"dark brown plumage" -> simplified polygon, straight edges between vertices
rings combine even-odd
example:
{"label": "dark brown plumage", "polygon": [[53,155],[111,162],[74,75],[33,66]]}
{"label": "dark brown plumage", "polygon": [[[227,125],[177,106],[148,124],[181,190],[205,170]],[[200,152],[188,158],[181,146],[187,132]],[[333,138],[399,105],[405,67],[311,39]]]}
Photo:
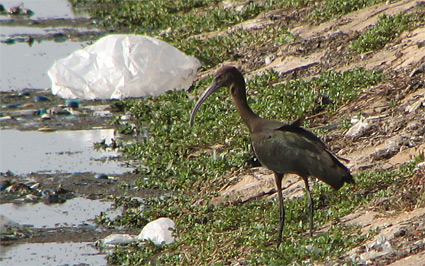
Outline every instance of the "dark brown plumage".
{"label": "dark brown plumage", "polygon": [[310,219],[310,236],[312,236],[313,226],[313,202],[309,188],[308,177],[313,176],[318,178],[332,187],[337,190],[342,187],[344,183],[355,183],[348,169],[330,152],[322,141],[311,132],[300,127],[301,120],[298,120],[291,124],[286,124],[281,122],[263,119],[253,112],[247,103],[245,83],[243,76],[235,67],[225,66],[218,70],[215,78],[211,85],[199,99],[194,108],[191,115],[190,124],[193,124],[195,115],[201,104],[215,91],[222,87],[229,87],[237,110],[247,126],[251,135],[252,145],[256,155],[261,164],[274,172],[280,207],[280,223],[278,239],[278,245],[280,244],[284,224],[285,212],[283,202],[281,182],[284,174],[291,173],[297,174],[303,178],[305,185],[309,201]]}

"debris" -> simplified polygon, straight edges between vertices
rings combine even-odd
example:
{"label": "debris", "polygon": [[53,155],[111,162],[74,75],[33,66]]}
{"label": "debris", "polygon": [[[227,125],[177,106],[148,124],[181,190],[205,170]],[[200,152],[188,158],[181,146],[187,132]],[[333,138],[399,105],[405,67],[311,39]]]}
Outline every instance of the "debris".
{"label": "debris", "polygon": [[425,95],[423,95],[417,99],[414,103],[406,107],[405,110],[406,113],[412,113],[414,112],[422,106],[425,106]]}
{"label": "debris", "polygon": [[134,236],[127,234],[111,234],[96,243],[97,246],[100,246],[108,248],[113,247],[120,244],[129,244],[135,242],[135,240],[136,240]]}
{"label": "debris", "polygon": [[393,251],[391,244],[383,234],[378,236],[376,241],[366,248],[366,252],[360,255],[360,259],[366,262],[388,254],[389,253]]}
{"label": "debris", "polygon": [[172,231],[175,227],[175,223],[169,218],[162,217],[156,220],[150,222],[143,228],[141,232],[136,238],[142,241],[148,240],[152,241],[155,245],[160,245],[164,243],[166,244],[170,244],[174,242],[174,236],[172,235]]}
{"label": "debris", "polygon": [[323,249],[319,248],[316,246],[312,244],[311,244],[307,246],[305,246],[305,248],[306,250],[315,254],[316,255],[317,255],[323,252]]}
{"label": "debris", "polygon": [[69,99],[67,100],[66,101],[66,107],[75,108],[79,108],[80,100],[78,99]]}
{"label": "debris", "polygon": [[130,97],[156,96],[167,91],[175,89],[179,90],[186,89],[190,87],[201,65],[197,59],[186,55],[166,42],[146,36],[130,34],[114,34],[102,38],[92,45],[76,51],[69,56],[59,60],[49,69],[48,74],[52,82],[52,93],[63,98],[98,99],[118,99]]}
{"label": "debris", "polygon": [[41,119],[44,120],[46,120],[51,119],[51,115],[47,113],[45,113],[41,115]]}
{"label": "debris", "polygon": [[14,221],[2,215],[0,215],[0,233],[3,234],[10,232],[16,231],[17,228],[21,228],[21,225],[20,225]]}
{"label": "debris", "polygon": [[20,107],[18,106],[22,105],[19,103],[15,104],[10,104],[3,107],[3,108],[7,109]]}
{"label": "debris", "polygon": [[12,119],[14,118],[11,116],[2,116],[4,117],[0,117],[0,122],[3,121],[13,120]]}
{"label": "debris", "polygon": [[108,179],[109,178],[108,175],[107,175],[103,173],[95,175],[95,178],[98,179]]}
{"label": "debris", "polygon": [[403,140],[402,136],[395,136],[395,137],[388,139],[381,147],[376,149],[376,151],[371,154],[371,157],[375,159],[376,160],[387,159],[391,157],[399,151],[401,145]]}
{"label": "debris", "polygon": [[47,97],[38,95],[39,96],[34,96],[34,101],[36,102],[49,101],[51,100]]}
{"label": "debris", "polygon": [[367,122],[367,120],[361,119],[351,127],[345,134],[346,137],[358,138],[359,137],[366,135],[369,131],[371,129],[372,125]]}

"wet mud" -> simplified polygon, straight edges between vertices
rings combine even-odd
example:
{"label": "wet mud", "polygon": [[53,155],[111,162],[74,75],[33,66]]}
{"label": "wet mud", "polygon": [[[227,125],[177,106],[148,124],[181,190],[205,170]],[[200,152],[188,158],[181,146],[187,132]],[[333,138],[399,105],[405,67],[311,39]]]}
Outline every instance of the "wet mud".
{"label": "wet mud", "polygon": [[[83,12],[76,12],[66,0],[25,1],[22,6],[20,1],[6,0],[1,3],[5,9],[0,14],[0,46],[2,66],[0,72],[1,77],[0,96],[0,265],[107,265],[106,253],[95,246],[96,241],[112,233],[125,233],[138,234],[141,228],[129,229],[99,226],[95,219],[100,215],[112,219],[121,214],[123,210],[115,205],[113,197],[130,196],[142,201],[145,196],[158,195],[158,191],[137,190],[134,182],[140,177],[132,172],[137,163],[122,159],[117,142],[135,141],[132,137],[121,136],[114,131],[114,119],[126,119],[120,108],[114,108],[113,100],[68,100],[52,95],[47,71],[55,61],[64,57],[108,33],[99,26],[96,21]],[[19,7],[20,11],[16,14],[11,14],[8,9]],[[32,14],[24,15],[24,9],[31,10]]]}

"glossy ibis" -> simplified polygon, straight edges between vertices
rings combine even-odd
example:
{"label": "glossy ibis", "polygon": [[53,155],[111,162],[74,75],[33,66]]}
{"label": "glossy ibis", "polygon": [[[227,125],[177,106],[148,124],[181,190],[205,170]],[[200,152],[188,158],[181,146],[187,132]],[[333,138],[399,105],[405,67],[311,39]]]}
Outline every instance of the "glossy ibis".
{"label": "glossy ibis", "polygon": [[284,174],[291,173],[295,173],[303,178],[308,197],[309,205],[309,210],[310,236],[312,236],[313,226],[313,212],[314,206],[310,191],[308,180],[308,176],[313,176],[318,178],[332,187],[337,190],[345,183],[355,183],[348,169],[329,151],[325,145],[319,138],[309,131],[300,127],[301,120],[298,120],[291,124],[286,124],[282,122],[267,120],[260,117],[252,111],[247,102],[245,82],[243,76],[236,67],[226,66],[218,70],[214,79],[210,87],[204,92],[195,105],[190,118],[190,125],[193,125],[195,115],[202,103],[215,91],[222,87],[229,87],[237,110],[249,129],[253,148],[256,155],[261,164],[274,172],[275,180],[278,194],[280,211],[280,224],[277,242],[279,247],[281,240],[285,217],[281,184]]}

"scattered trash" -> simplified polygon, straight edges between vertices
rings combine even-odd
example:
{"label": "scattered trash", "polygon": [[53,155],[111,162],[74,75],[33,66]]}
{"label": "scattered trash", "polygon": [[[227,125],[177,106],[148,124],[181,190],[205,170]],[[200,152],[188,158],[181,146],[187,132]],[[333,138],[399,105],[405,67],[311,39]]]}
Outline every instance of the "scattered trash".
{"label": "scattered trash", "polygon": [[120,118],[121,121],[130,121],[131,119],[131,114],[124,114],[126,115],[122,115]]}
{"label": "scattered trash", "polygon": [[52,204],[63,203],[67,200],[66,199],[60,196],[57,192],[50,189],[47,189],[42,191],[42,198],[45,204]]}
{"label": "scattered trash", "polygon": [[347,137],[357,138],[363,136],[368,133],[372,126],[372,125],[367,122],[367,121],[363,119],[359,119],[345,134],[346,138]]}
{"label": "scattered trash", "polygon": [[66,101],[66,106],[72,108],[79,108],[80,100],[78,99],[69,99],[67,100]]}
{"label": "scattered trash", "polygon": [[21,228],[21,225],[20,225],[14,221],[2,215],[0,215],[0,234],[5,234],[7,233],[16,231],[17,228]]}
{"label": "scattered trash", "polygon": [[405,112],[408,113],[413,113],[417,110],[423,106],[425,106],[425,95],[423,95],[418,97],[417,97],[416,101],[415,101],[411,104],[405,108]]}
{"label": "scattered trash", "polygon": [[98,179],[108,179],[108,175],[101,173],[103,174],[99,174],[95,175],[95,178]]}
{"label": "scattered trash", "polygon": [[0,181],[0,191],[4,190],[11,185],[11,182],[8,180],[4,180],[6,179]]}
{"label": "scattered trash", "polygon": [[20,97],[26,97],[30,96],[30,92],[22,92],[17,95]]}
{"label": "scattered trash", "polygon": [[317,255],[323,252],[323,250],[312,244],[311,244],[307,246],[305,246],[305,248],[306,250],[315,254],[316,255]]}
{"label": "scattered trash", "polygon": [[403,136],[395,136],[391,138],[386,140],[384,144],[379,146],[375,150],[370,156],[376,160],[386,159],[390,158],[398,152],[403,144]]}
{"label": "scattered trash", "polygon": [[146,225],[138,236],[134,236],[127,234],[112,234],[108,236],[103,239],[96,242],[96,246],[99,246],[105,248],[111,248],[117,245],[121,244],[127,244],[132,243],[136,241],[144,241],[148,240],[152,241],[156,245],[166,244],[170,244],[174,242],[174,238],[170,229],[175,229],[175,223],[171,219],[162,217],[156,220],[152,221]]}
{"label": "scattered trash", "polygon": [[390,243],[384,235],[380,235],[375,239],[377,239],[376,241],[366,248],[366,252],[360,255],[360,259],[365,262],[366,262],[388,254],[388,253],[392,253],[393,249]]}
{"label": "scattered trash", "polygon": [[51,100],[47,97],[38,95],[39,96],[35,96],[34,98],[35,102],[49,101]]}
{"label": "scattered trash", "polygon": [[197,72],[201,65],[195,57],[187,56],[176,48],[160,40],[140,35],[110,35],[100,39],[92,45],[76,51],[66,58],[59,60],[49,69],[48,74],[52,82],[52,93],[63,98],[98,99],[119,99],[129,97],[156,96],[164,92],[175,89],[177,90],[186,89],[190,87]]}
{"label": "scattered trash", "polygon": [[23,8],[23,3],[22,3],[17,6],[13,7],[11,7],[6,10],[5,9],[3,5],[0,6],[0,13],[5,13],[5,10],[7,14],[15,16],[17,15],[21,15],[30,16],[34,14],[35,13],[31,10],[26,8]]}
{"label": "scattered trash", "polygon": [[51,119],[51,115],[47,113],[45,113],[41,115],[41,119],[44,120],[46,120]]}
{"label": "scattered trash", "polygon": [[134,236],[127,234],[111,234],[101,240],[96,242],[96,246],[100,246],[105,248],[109,248],[113,247],[117,245],[129,244],[135,242],[136,240]]}
{"label": "scattered trash", "polygon": [[425,162],[420,162],[422,163],[418,163],[415,168],[414,171],[415,172],[420,171],[420,169],[425,169]]}
{"label": "scattered trash", "polygon": [[39,128],[38,131],[43,132],[52,132],[57,130],[55,128],[47,127],[41,127],[43,128]]}
{"label": "scattered trash", "polygon": [[67,199],[71,198],[75,195],[70,191],[63,189],[61,185],[55,190],[51,189],[42,189],[40,183],[32,180],[24,182],[12,182],[6,179],[5,179],[0,182],[0,191],[4,191],[11,194],[22,196],[21,200],[34,202],[39,201],[43,201],[48,204],[57,203],[64,203]]}
{"label": "scattered trash", "polygon": [[4,117],[0,117],[0,122],[3,121],[13,120],[12,119],[14,118],[11,116],[2,116]]}
{"label": "scattered trash", "polygon": [[166,244],[170,244],[174,242],[174,236],[172,235],[172,231],[175,227],[175,223],[171,219],[162,217],[156,220],[150,222],[143,228],[141,232],[136,238],[142,241],[148,240],[152,241],[156,245],[160,245],[164,243]]}
{"label": "scattered trash", "polygon": [[4,106],[5,109],[16,108],[20,106],[22,104],[18,103],[16,104],[11,104]]}
{"label": "scattered trash", "polygon": [[265,64],[266,66],[270,64],[274,61],[276,56],[274,55],[269,55],[271,56],[267,56],[265,59]]}

